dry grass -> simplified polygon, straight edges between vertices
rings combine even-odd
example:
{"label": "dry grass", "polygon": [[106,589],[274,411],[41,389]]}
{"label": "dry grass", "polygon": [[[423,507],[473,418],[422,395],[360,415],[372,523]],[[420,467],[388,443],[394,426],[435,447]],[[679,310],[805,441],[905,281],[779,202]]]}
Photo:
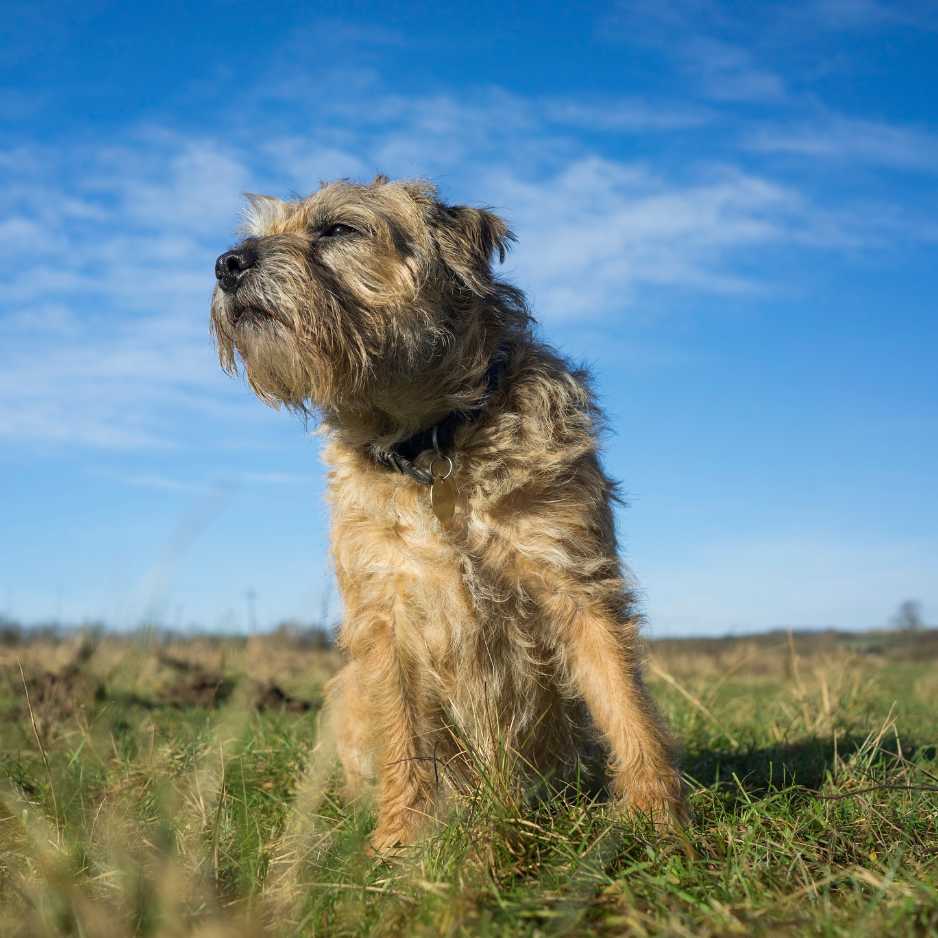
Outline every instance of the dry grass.
{"label": "dry grass", "polygon": [[685,745],[684,763],[695,818],[685,837],[660,838],[648,827],[622,822],[599,803],[531,804],[495,773],[424,846],[392,866],[369,858],[362,849],[374,821],[366,805],[345,804],[338,795],[328,754],[316,749],[316,711],[322,685],[337,665],[334,654],[281,639],[158,641],[148,636],[25,643],[0,648],[0,734],[0,934],[13,936],[524,935],[938,935],[938,641],[929,633],[921,636],[768,636],[753,640],[661,643],[651,651],[652,688]]}

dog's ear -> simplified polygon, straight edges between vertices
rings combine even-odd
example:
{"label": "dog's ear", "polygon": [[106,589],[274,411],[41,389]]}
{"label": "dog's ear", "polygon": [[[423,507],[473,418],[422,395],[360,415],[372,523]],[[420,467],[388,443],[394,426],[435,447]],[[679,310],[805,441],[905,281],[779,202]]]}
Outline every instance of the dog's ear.
{"label": "dog's ear", "polygon": [[503,263],[511,243],[516,239],[504,220],[489,210],[460,206],[450,206],[440,205],[435,226],[437,242],[443,261],[464,286],[478,295],[485,295],[490,292],[492,283],[491,264],[495,253]]}

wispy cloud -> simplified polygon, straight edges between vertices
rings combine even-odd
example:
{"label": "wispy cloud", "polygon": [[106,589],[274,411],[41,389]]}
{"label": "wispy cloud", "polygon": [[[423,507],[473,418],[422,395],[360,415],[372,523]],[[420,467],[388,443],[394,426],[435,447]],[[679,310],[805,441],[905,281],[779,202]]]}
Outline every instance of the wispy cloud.
{"label": "wispy cloud", "polygon": [[228,473],[224,480],[200,481],[189,478],[184,479],[156,472],[129,473],[115,476],[116,480],[128,486],[176,494],[191,495],[213,495],[223,490],[230,491],[235,487],[242,485],[271,486],[303,486],[310,489],[315,482],[315,476],[277,471],[244,471]]}
{"label": "wispy cloud", "polygon": [[[863,241],[862,230],[849,230],[797,185],[727,162],[686,161],[678,170],[606,155],[603,140],[623,134],[694,134],[718,117],[706,106],[682,106],[635,97],[574,100],[555,97],[526,97],[496,88],[405,97],[364,81],[346,93],[293,104],[307,109],[308,134],[286,129],[258,105],[250,132],[240,111],[237,123],[187,133],[173,127],[130,127],[105,144],[81,144],[66,156],[50,148],[24,147],[0,152],[10,183],[0,194],[8,275],[0,315],[7,364],[0,375],[0,436],[118,448],[178,445],[180,411],[212,418],[222,429],[259,411],[219,374],[206,326],[214,257],[234,236],[243,190],[303,193],[334,176],[369,177],[374,171],[442,177],[445,196],[491,204],[506,215],[521,238],[508,270],[534,298],[536,314],[549,321],[622,317],[651,289],[659,302],[670,290],[740,295],[773,289],[769,279],[752,275],[752,260],[780,245],[839,249]],[[851,151],[924,169],[935,140],[867,123],[843,122],[829,126],[827,138],[765,129],[747,140],[750,150],[846,156]],[[690,46],[724,96],[745,96],[743,75],[755,94],[782,93],[732,46],[708,42]]]}
{"label": "wispy cloud", "polygon": [[875,25],[888,21],[895,15],[899,4],[895,4],[893,10],[878,0],[815,0],[805,5],[805,12],[816,16],[820,21],[831,25],[844,26],[865,26]]}
{"label": "wispy cloud", "polygon": [[43,148],[6,154],[14,181],[0,196],[0,206],[17,209],[11,220],[21,228],[19,237],[6,239],[8,276],[0,312],[0,330],[4,337],[5,366],[0,375],[0,436],[21,440],[65,442],[119,449],[170,446],[178,442],[178,412],[233,416],[239,409],[216,369],[205,317],[218,232],[233,229],[247,172],[242,163],[218,144],[151,130],[127,133],[119,144],[85,147],[80,154],[81,176],[70,171],[70,162]]}
{"label": "wispy cloud", "polygon": [[900,0],[886,4],[880,0],[813,0],[799,7],[792,6],[786,13],[831,29],[869,29],[887,26],[909,26],[934,29],[938,26],[934,14],[934,8],[928,3],[904,2]]}
{"label": "wispy cloud", "polygon": [[[268,413],[246,386],[221,374],[207,327],[213,260],[236,236],[244,191],[303,195],[333,177],[430,176],[448,201],[491,205],[520,235],[503,273],[528,292],[548,339],[594,363],[615,424],[648,444],[638,458],[626,439],[610,448],[609,471],[626,476],[647,502],[629,517],[629,539],[659,622],[699,628],[703,595],[714,627],[823,620],[859,624],[883,620],[899,596],[927,595],[929,546],[923,540],[856,557],[835,545],[805,553],[820,513],[833,541],[839,512],[844,542],[877,540],[885,529],[929,531],[927,459],[898,460],[894,474],[878,475],[843,442],[841,409],[862,424],[862,451],[890,453],[911,439],[927,457],[933,420],[927,365],[928,248],[938,237],[932,194],[938,132],[927,109],[925,43],[908,28],[929,28],[929,4],[862,0],[747,5],[720,0],[626,1],[590,36],[590,17],[511,37],[519,57],[496,71],[487,23],[450,45],[417,16],[348,24],[301,13],[263,18],[222,46],[206,44],[196,20],[177,33],[182,68],[144,102],[137,89],[164,78],[157,34],[126,33],[130,24],[84,11],[84,33],[69,19],[30,14],[0,53],[36,86],[0,96],[0,113],[17,127],[0,142],[0,230],[5,272],[0,299],[0,448],[12,479],[14,539],[48,546],[38,565],[25,549],[7,565],[18,594],[73,580],[88,613],[108,605],[152,558],[154,537],[114,537],[126,528],[166,535],[171,545],[126,609],[125,622],[170,601],[173,563],[192,542],[174,589],[189,612],[208,622],[251,582],[286,616],[307,603],[309,556],[324,541],[320,512],[308,500],[323,482],[300,423]],[[777,515],[739,511],[809,478],[812,498],[783,500],[798,537],[770,531]],[[850,492],[901,492],[860,535]],[[719,484],[740,431],[754,459],[728,486]],[[100,519],[77,555],[61,532],[90,514]],[[193,541],[237,489],[240,505],[202,545]],[[140,49],[134,84],[95,88]],[[120,63],[91,61],[119,42]],[[739,530],[722,545],[711,534],[735,525]],[[766,612],[765,595],[795,598]],[[50,489],[67,510],[48,512]],[[646,482],[635,486],[637,463],[647,466]],[[39,43],[48,69],[31,65]],[[172,516],[192,507],[173,534]]]}
{"label": "wispy cloud", "polygon": [[280,486],[299,485],[310,486],[315,479],[314,475],[308,475],[278,471],[270,471],[260,472],[240,472],[239,479],[248,484],[254,484]]}
{"label": "wispy cloud", "polygon": [[658,52],[661,57],[674,63],[686,77],[689,96],[706,98],[716,102],[754,102],[779,101],[786,96],[786,82],[779,71],[760,57],[760,44],[753,41],[756,32],[746,21],[739,10],[717,2],[690,0],[664,4],[653,4],[643,0],[628,0],[619,4],[608,22],[608,33],[622,42],[637,42]]}
{"label": "wispy cloud", "polygon": [[795,4],[741,4],[718,0],[674,0],[668,3],[657,3],[650,0],[620,0],[608,20],[608,26],[641,39],[659,39],[666,34],[676,36],[694,34],[724,38],[748,46],[774,42],[773,33],[785,26],[789,31],[783,38],[787,41],[792,38],[790,30],[796,27],[798,39],[810,42],[818,33],[845,29],[867,29],[895,26],[935,27],[935,18],[928,2],[922,3],[911,0],[895,0],[887,3],[882,0],[808,0]]}
{"label": "wispy cloud", "polygon": [[213,487],[206,484],[169,477],[155,473],[138,473],[119,477],[121,482],[132,487],[176,494],[203,495],[211,493],[217,486]]}
{"label": "wispy cloud", "polygon": [[551,98],[544,101],[542,105],[544,116],[547,120],[567,127],[606,132],[666,131],[701,127],[711,122],[715,115],[706,108],[667,104],[640,99],[618,98],[593,99]]}
{"label": "wispy cloud", "polygon": [[687,39],[681,46],[680,56],[685,70],[706,97],[719,101],[755,101],[778,100],[786,96],[785,82],[779,74],[758,62],[753,53],[745,48],[723,40],[702,36]]}
{"label": "wispy cloud", "polygon": [[734,272],[732,258],[785,238],[802,237],[806,207],[798,193],[760,178],[731,170],[715,171],[696,181],[677,183],[643,168],[590,157],[572,163],[554,176],[535,182],[494,171],[484,179],[499,203],[512,206],[511,218],[521,237],[515,261],[520,281],[532,286],[539,313],[551,319],[590,317],[596,319],[626,313],[643,287],[727,293],[755,292],[768,285]]}
{"label": "wispy cloud", "polygon": [[922,129],[892,125],[875,121],[852,119],[836,115],[828,115],[823,119],[801,124],[763,128],[749,133],[746,144],[751,148],[762,152],[788,154],[849,164],[865,164],[931,173],[938,172],[938,134]]}

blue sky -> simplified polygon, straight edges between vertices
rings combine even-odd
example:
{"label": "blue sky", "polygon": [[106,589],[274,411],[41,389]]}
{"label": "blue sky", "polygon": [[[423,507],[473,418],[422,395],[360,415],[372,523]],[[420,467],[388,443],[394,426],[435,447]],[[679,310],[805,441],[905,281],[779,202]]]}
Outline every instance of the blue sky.
{"label": "blue sky", "polygon": [[687,0],[675,3],[569,4],[559,11],[539,4],[5,3],[0,55],[0,485],[0,611],[27,620],[98,617],[124,627],[152,617],[166,624],[245,629],[251,589],[261,627],[286,617],[338,616],[327,556],[327,520],[315,427],[266,408],[218,369],[207,327],[213,260],[235,237],[243,191],[303,195],[333,177],[424,176],[437,180],[446,199],[491,205],[507,217],[520,238],[503,271],[527,291],[547,339],[592,367],[612,425],[605,458],[632,501],[619,519],[625,557],[641,581],[652,635],[734,631],[786,625],[882,626],[902,599],[919,598],[930,621],[938,621],[938,263],[938,6],[859,0],[739,4]]}

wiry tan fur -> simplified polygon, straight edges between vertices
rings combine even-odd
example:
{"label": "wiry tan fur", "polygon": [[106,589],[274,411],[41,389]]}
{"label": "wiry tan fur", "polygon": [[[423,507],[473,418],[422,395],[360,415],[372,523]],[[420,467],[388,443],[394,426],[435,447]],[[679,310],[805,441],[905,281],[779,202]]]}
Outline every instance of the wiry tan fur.
{"label": "wiry tan fur", "polygon": [[[252,197],[245,230],[260,257],[234,294],[216,290],[211,317],[222,364],[232,371],[239,356],[252,386],[265,401],[320,413],[326,433],[334,560],[346,611],[340,639],[349,661],[328,688],[328,704],[348,785],[353,792],[376,778],[379,817],[373,845],[383,850],[412,840],[448,790],[473,784],[473,772],[509,753],[519,773],[532,769],[559,780],[605,761],[610,791],[626,807],[665,820],[682,815],[682,794],[671,745],[641,678],[633,595],[619,565],[612,513],[615,491],[597,459],[598,412],[585,377],[534,337],[522,293],[492,276],[491,259],[504,253],[512,236],[503,221],[489,211],[441,204],[431,184],[379,179],[370,184],[331,183],[301,202]],[[483,398],[486,369],[499,347],[509,350],[509,366],[479,418],[459,428],[452,453],[459,500],[455,519],[443,525],[431,511],[427,487],[377,465],[366,452],[367,443],[392,444]],[[349,237],[328,237],[326,230],[338,222],[356,230]]]}

